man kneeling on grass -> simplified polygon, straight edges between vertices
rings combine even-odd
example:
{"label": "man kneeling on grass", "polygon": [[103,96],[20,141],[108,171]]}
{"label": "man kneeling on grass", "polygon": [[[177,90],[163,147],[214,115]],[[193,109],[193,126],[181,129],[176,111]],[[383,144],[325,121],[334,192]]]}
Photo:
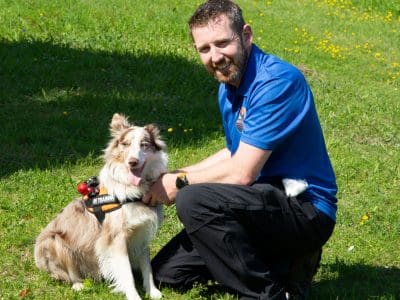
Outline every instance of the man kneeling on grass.
{"label": "man kneeling on grass", "polygon": [[227,0],[209,0],[199,6],[188,22],[194,46],[207,70],[220,82],[218,98],[226,139],[226,148],[198,163],[164,175],[153,185],[143,201],[150,205],[176,203],[177,214],[185,228],[166,245],[155,257],[152,262],[155,278],[159,283],[182,287],[212,279],[244,299],[304,299],[320,261],[321,249],[331,235],[335,225],[337,187],[334,172],[329,159],[310,87],[298,69],[274,56],[263,52],[253,42],[252,28],[244,21],[241,10],[234,2]]}

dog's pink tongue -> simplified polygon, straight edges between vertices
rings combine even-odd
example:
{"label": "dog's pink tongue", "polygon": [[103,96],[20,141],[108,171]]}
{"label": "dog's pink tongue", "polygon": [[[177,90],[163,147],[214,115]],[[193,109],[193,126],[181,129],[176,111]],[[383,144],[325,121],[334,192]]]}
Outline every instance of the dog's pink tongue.
{"label": "dog's pink tongue", "polygon": [[139,186],[140,183],[142,179],[140,176],[140,170],[134,170],[129,173],[129,178],[131,183],[135,186]]}

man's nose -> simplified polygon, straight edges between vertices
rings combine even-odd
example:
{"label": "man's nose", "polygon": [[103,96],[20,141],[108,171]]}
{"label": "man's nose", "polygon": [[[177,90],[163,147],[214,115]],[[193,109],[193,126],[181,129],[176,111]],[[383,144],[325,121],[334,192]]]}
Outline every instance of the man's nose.
{"label": "man's nose", "polygon": [[213,64],[217,64],[222,61],[224,56],[223,55],[220,49],[216,47],[212,47],[211,50],[211,60]]}

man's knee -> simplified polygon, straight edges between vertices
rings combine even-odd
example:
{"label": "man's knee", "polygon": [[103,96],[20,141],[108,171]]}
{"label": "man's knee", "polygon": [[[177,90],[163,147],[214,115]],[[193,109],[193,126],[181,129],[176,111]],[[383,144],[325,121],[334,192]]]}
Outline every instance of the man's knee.
{"label": "man's knee", "polygon": [[190,185],[192,186],[187,186],[179,191],[177,194],[175,203],[176,207],[177,214],[179,218],[182,222],[193,215],[196,211],[197,203],[201,197],[201,193],[197,185]]}
{"label": "man's knee", "polygon": [[187,186],[178,192],[176,199],[176,207],[177,215],[186,228],[189,233],[195,230],[214,219],[217,213],[221,211],[221,204],[216,198],[214,189],[212,185],[204,184],[196,184]]}

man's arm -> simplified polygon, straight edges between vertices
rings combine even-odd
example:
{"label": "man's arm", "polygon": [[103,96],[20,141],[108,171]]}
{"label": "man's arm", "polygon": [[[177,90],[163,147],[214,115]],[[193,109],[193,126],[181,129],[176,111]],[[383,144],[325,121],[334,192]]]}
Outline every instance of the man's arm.
{"label": "man's arm", "polygon": [[[221,151],[197,165],[199,167],[187,168],[183,170],[187,172],[187,177],[190,184],[201,183],[209,183],[213,182],[220,183],[240,184],[247,185],[253,183],[272,152],[268,150],[263,150],[247,144],[240,142],[238,149],[233,156],[227,156],[223,149]],[[177,174],[166,173],[162,176],[150,189],[143,199],[143,203],[154,205],[161,203],[168,205],[174,203],[177,191],[177,189],[175,185]]]}
{"label": "man's arm", "polygon": [[221,183],[240,184],[247,185],[254,182],[261,169],[270,155],[270,151],[260,149],[242,142],[239,145],[238,149],[234,155],[219,161],[217,164],[210,165],[206,168],[191,172],[189,171],[187,175],[188,180],[191,184],[198,183],[214,182]]}

